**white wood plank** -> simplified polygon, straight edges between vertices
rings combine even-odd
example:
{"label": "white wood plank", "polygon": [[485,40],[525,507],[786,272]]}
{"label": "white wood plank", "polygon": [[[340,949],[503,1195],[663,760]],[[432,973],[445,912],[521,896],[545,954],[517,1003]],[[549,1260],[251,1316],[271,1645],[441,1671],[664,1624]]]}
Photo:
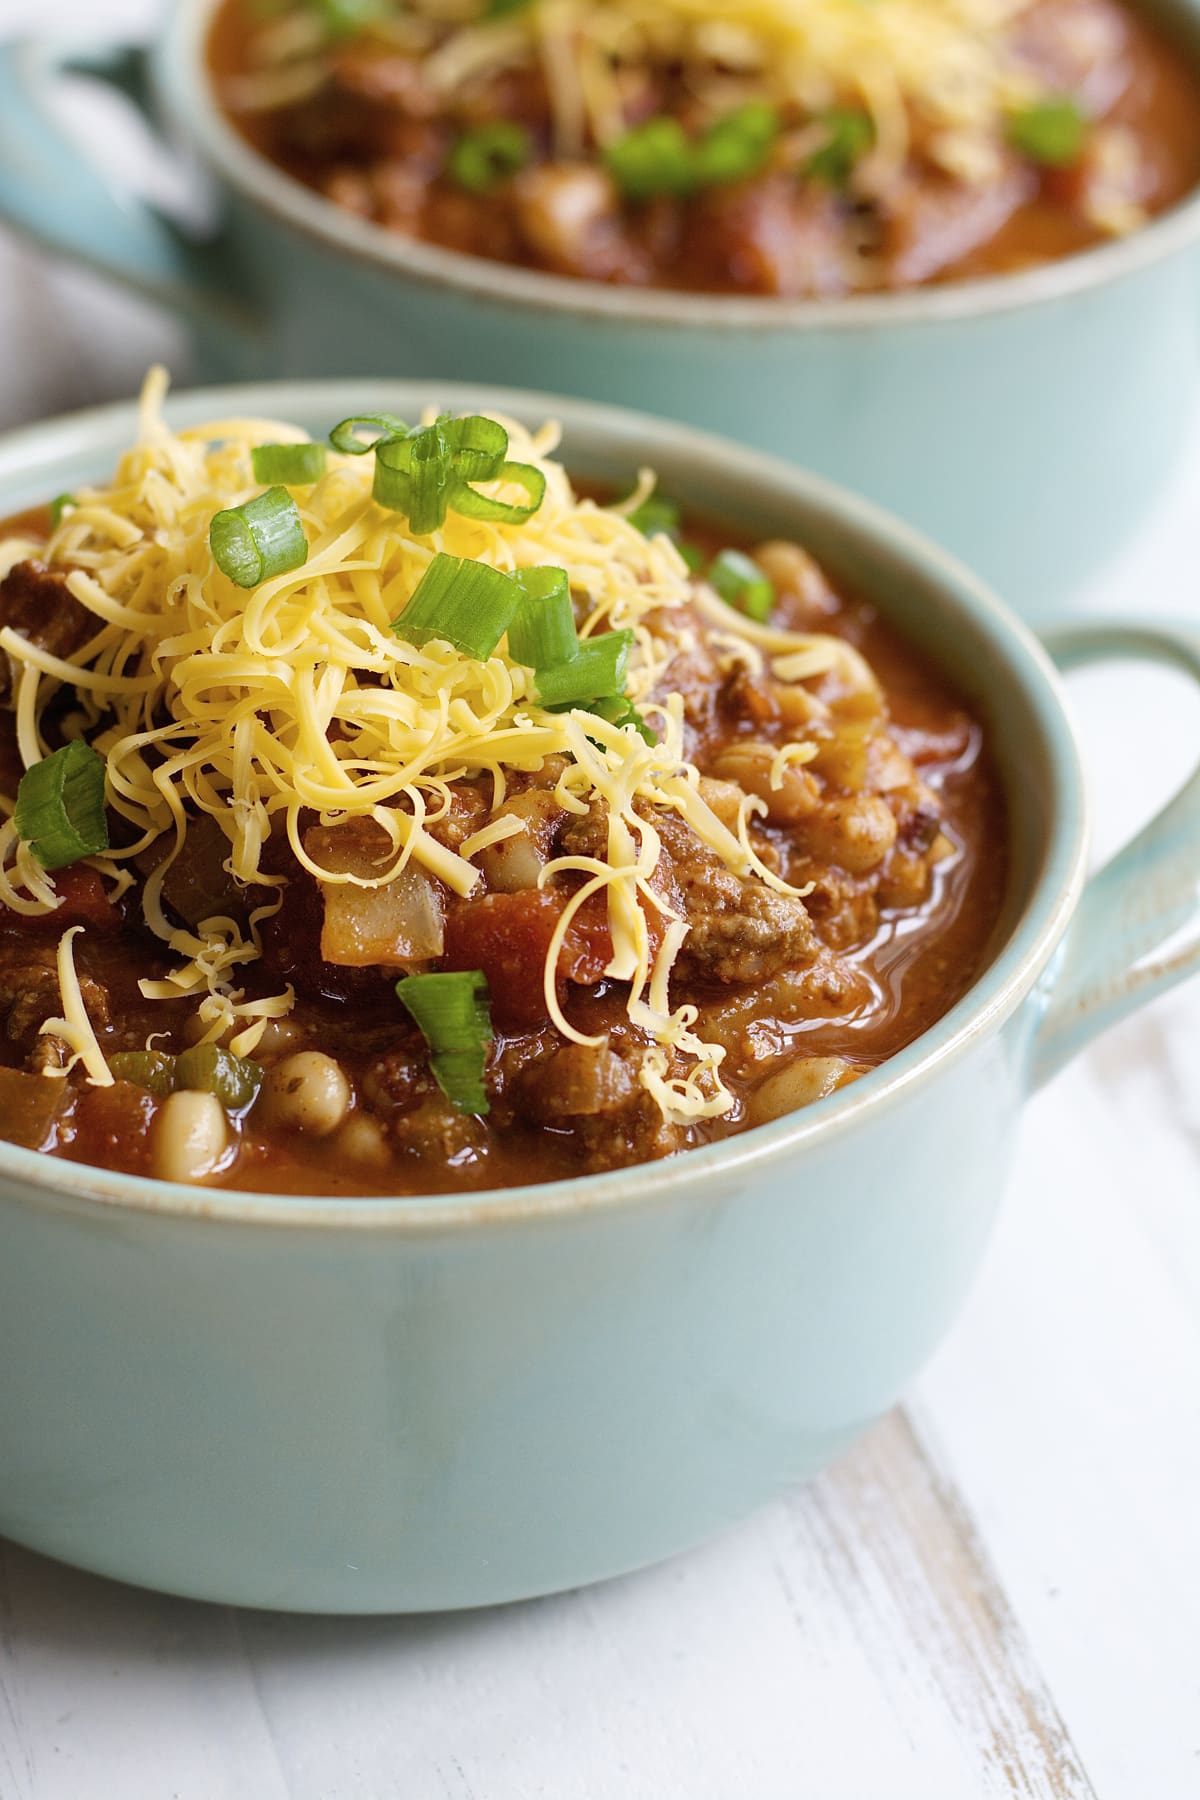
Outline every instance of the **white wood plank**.
{"label": "white wood plank", "polygon": [[[134,392],[150,361],[165,360],[183,380],[188,364],[184,332],[157,312],[112,285],[30,251],[9,232],[0,230],[0,428]],[[76,32],[84,43],[133,41],[147,34],[164,9],[156,0],[106,0],[102,10],[83,0],[0,0],[0,36]],[[64,113],[78,135],[91,138],[123,178],[163,196],[171,184],[115,97],[75,83]]]}
{"label": "white wood plank", "polygon": [[894,1417],[835,1472],[710,1548],[637,1578],[503,1612],[442,1619],[331,1621],[231,1613],[132,1593],[9,1549],[0,1653],[0,1743],[6,1744],[13,1800],[76,1800],[84,1764],[100,1791],[149,1800],[170,1780],[181,1795],[337,1800],[352,1795],[542,1796],[571,1800],[606,1794],[645,1800],[676,1792],[706,1800],[747,1792],[762,1800],[817,1793],[825,1800],[1013,1800],[1095,1800],[961,1507],[934,1474],[902,1416]]}
{"label": "white wood plank", "polygon": [[182,1604],[78,1573],[0,1543],[0,1795],[5,1800],[186,1800],[287,1800],[288,1789],[241,1643],[237,1618],[226,1609]]}
{"label": "white wood plank", "polygon": [[[1169,1256],[1171,1234],[1182,1234],[1176,1202],[1200,1203],[1200,1162],[1167,1133],[1148,1134],[1115,1105],[1112,1089],[1082,1070],[1069,1074],[1032,1109],[1018,1165],[1015,1191],[982,1283],[967,1313],[920,1387],[952,1468],[977,1516],[1002,1582],[1099,1795],[1192,1800],[1200,1791],[1200,1338],[1195,1294],[1177,1273],[1197,1256],[1195,1220],[1186,1236],[1187,1258]],[[1147,1227],[1142,1207],[1152,1195],[1169,1225],[1165,1242]]]}
{"label": "white wood plank", "polygon": [[[1008,1205],[980,1288],[919,1390],[946,1457],[979,1521],[1001,1580],[1099,1794],[1191,1800],[1200,1794],[1200,1077],[1200,985],[1193,982],[1110,1034],[1030,1106]],[[1097,856],[1110,854],[1185,775],[1200,755],[1200,704],[1177,677],[1102,673],[1070,684],[1095,799]],[[1200,481],[1200,432],[1156,522],[1096,587],[1096,602],[1110,611],[1200,618],[1194,567]]]}

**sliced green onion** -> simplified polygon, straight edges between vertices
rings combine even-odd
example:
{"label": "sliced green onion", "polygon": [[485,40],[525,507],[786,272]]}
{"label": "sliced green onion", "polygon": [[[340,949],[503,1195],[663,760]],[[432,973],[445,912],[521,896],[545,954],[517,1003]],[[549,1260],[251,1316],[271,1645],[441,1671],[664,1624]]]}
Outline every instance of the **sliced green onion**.
{"label": "sliced green onion", "polygon": [[487,981],[480,970],[413,975],[402,979],[396,985],[397,996],[416,1023],[429,1046],[432,1073],[445,1095],[458,1110],[483,1116],[490,1107],[483,1084],[487,1049],[493,1038]]}
{"label": "sliced green onion", "polygon": [[211,522],[209,540],[214,559],[223,574],[244,590],[255,587],[262,581],[304,565],[307,559],[308,546],[300,516],[287,488],[276,486],[241,506],[217,513]]}
{"label": "sliced green onion", "polygon": [[870,115],[861,109],[835,106],[817,120],[827,133],[827,142],[808,158],[803,171],[811,178],[834,188],[840,188],[846,185],[857,161],[871,149],[876,132]]}
{"label": "sliced green onion", "polygon": [[751,101],[737,108],[713,125],[695,149],[695,163],[698,179],[703,184],[721,184],[749,178],[761,172],[781,132],[778,110],[767,102]]}
{"label": "sliced green onion", "polygon": [[621,729],[631,725],[648,745],[654,746],[658,741],[656,735],[636,707],[625,696],[610,696],[591,703],[585,709]]}
{"label": "sliced green onion", "polygon": [[529,131],[518,122],[501,120],[480,127],[461,136],[451,151],[447,163],[447,173],[459,187],[476,194],[487,194],[526,165],[532,154],[532,141]]}
{"label": "sliced green onion", "polygon": [[681,525],[681,510],[677,502],[655,491],[641,505],[628,515],[629,522],[647,537],[659,534],[674,535]]}
{"label": "sliced green onion", "polygon": [[377,445],[373,496],[379,504],[407,514],[414,535],[428,535],[445,522],[448,494],[453,482],[449,447],[439,425],[417,428],[403,439],[386,441]]}
{"label": "sliced green onion", "polygon": [[581,641],[576,654],[570,661],[537,671],[537,696],[541,704],[547,707],[587,706],[590,702],[624,694],[629,658],[634,641],[634,631],[628,629],[606,633]]}
{"label": "sliced green onion", "polygon": [[605,158],[610,173],[622,196],[633,201],[642,201],[661,196],[685,196],[693,192],[698,183],[697,162],[694,147],[680,121],[667,115],[660,115],[627,132],[606,149]]}
{"label": "sliced green onion", "polygon": [[175,1057],[163,1052],[144,1051],[116,1053],[108,1058],[110,1070],[117,1080],[128,1082],[164,1099],[176,1090]]}
{"label": "sliced green onion", "polygon": [[488,985],[481,970],[415,974],[403,978],[396,983],[396,993],[433,1050],[439,1053],[472,1051],[491,1041]]}
{"label": "sliced green onion", "polygon": [[716,122],[698,142],[690,139],[679,120],[662,114],[629,131],[607,148],[606,159],[611,176],[625,199],[641,201],[660,196],[686,197],[702,186],[732,182],[752,176],[762,170],[780,134],[780,119],[777,110],[767,102],[753,101],[740,106]]}
{"label": "sliced green onion", "polygon": [[323,443],[268,444],[252,448],[252,466],[255,480],[269,484],[281,484],[289,486],[311,485],[320,479],[326,470],[327,453],[325,444]]}
{"label": "sliced green onion", "polygon": [[520,570],[512,578],[522,590],[523,598],[508,631],[509,653],[514,661],[537,670],[568,662],[576,655],[579,645],[567,572],[550,566]]}
{"label": "sliced green onion", "polygon": [[735,549],[726,549],[719,553],[708,568],[708,581],[724,601],[760,623],[767,618],[775,605],[776,597],[774,586],[750,557]]}
{"label": "sliced green onion", "polygon": [[1035,102],[1011,114],[1007,123],[1007,137],[1012,148],[1029,161],[1052,168],[1066,167],[1077,161],[1084,147],[1088,126],[1087,118],[1075,101],[1068,96],[1053,96]]}
{"label": "sliced green onion", "polygon": [[75,507],[78,503],[74,494],[67,492],[57,495],[50,503],[49,510],[51,528],[57,530],[67,509]]}
{"label": "sliced green onion", "polygon": [[375,446],[375,466],[373,482],[373,498],[381,505],[396,512],[408,513],[412,503],[412,471],[413,449],[408,433],[401,437],[380,439]]}
{"label": "sliced green onion", "polygon": [[456,418],[447,414],[436,422],[449,449],[454,472],[463,481],[495,480],[504,465],[508,449],[508,433],[498,421],[481,415],[469,415]]}
{"label": "sliced green onion", "polygon": [[486,1045],[477,1050],[433,1052],[430,1058],[431,1070],[443,1093],[459,1111],[477,1116],[484,1116],[491,1110],[483,1079],[486,1067]]}
{"label": "sliced green onion", "polygon": [[264,1078],[264,1070],[258,1063],[235,1055],[223,1047],[211,1043],[193,1046],[176,1057],[175,1078],[177,1088],[212,1093],[227,1111],[237,1111],[252,1103]]}
{"label": "sliced green onion", "polygon": [[507,472],[526,466],[504,463],[509,435],[498,422],[476,415],[456,419],[447,415],[424,427],[417,428],[400,440],[388,440],[376,446],[376,475],[373,496],[382,504],[407,513],[414,535],[426,535],[443,525],[448,506],[474,517],[515,519],[529,517],[531,512],[477,495],[467,484],[472,480],[516,479]]}
{"label": "sliced green onion", "polygon": [[482,17],[490,20],[509,16],[525,9],[531,4],[531,0],[488,0]]}
{"label": "sliced green onion", "polygon": [[435,555],[399,618],[390,627],[395,634],[418,647],[436,639],[448,642],[463,654],[482,661],[489,657],[510,627],[523,598],[523,590],[513,578],[487,564],[442,553]]}
{"label": "sliced green onion", "polygon": [[375,415],[363,415],[346,419],[333,428],[329,435],[330,445],[339,453],[351,455],[362,455],[376,448],[379,443],[406,436],[409,428],[403,420],[388,412]]}
{"label": "sliced green onion", "polygon": [[704,551],[681,537],[682,512],[679,503],[656,492],[632,513],[628,515],[629,520],[648,538],[658,535],[668,536],[675,544],[689,571],[694,573],[705,561]]}
{"label": "sliced green onion", "polygon": [[350,37],[388,16],[393,9],[388,0],[316,0],[317,9],[328,34],[336,38]]}
{"label": "sliced green onion", "polygon": [[67,744],[26,771],[19,781],[13,818],[17,833],[48,872],[66,867],[86,857],[103,853],[110,845],[104,808],[105,766],[102,756],[80,739]]}
{"label": "sliced green onion", "polygon": [[[414,535],[427,535],[443,525],[448,507],[472,519],[515,524],[523,523],[536,512],[545,495],[545,475],[534,465],[505,461],[509,435],[499,422],[477,414],[457,418],[444,414],[432,424],[402,434],[377,438],[373,497],[384,507],[407,514]],[[525,488],[529,504],[505,501],[479,492],[473,482],[506,481]],[[351,428],[380,422],[356,420],[336,429],[347,443],[353,441]]]}
{"label": "sliced green onion", "polygon": [[546,479],[542,470],[535,466],[517,462],[504,462],[494,479],[522,486],[528,497],[528,504],[507,502],[485,495],[463,482],[453,489],[449,502],[460,515],[477,520],[515,524],[524,523],[536,513],[545,496]]}
{"label": "sliced green onion", "polygon": [[[435,424],[415,430],[405,442],[408,449],[409,504],[407,508],[411,530],[416,535],[427,535],[444,524],[451,477],[449,447],[439,425]],[[377,467],[381,459],[385,461],[394,446],[381,446],[376,451]]]}

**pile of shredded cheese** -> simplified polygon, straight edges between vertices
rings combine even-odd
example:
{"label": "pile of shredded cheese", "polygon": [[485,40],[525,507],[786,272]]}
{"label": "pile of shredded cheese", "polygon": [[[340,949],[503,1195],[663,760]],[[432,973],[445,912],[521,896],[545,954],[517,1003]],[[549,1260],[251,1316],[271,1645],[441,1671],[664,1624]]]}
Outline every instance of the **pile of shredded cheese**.
{"label": "pile of shredded cheese", "polygon": [[[742,0],[733,8],[724,0],[536,0],[492,18],[480,0],[414,0],[372,29],[422,60],[427,85],[448,100],[472,83],[540,58],[553,105],[557,154],[578,157],[590,141],[608,145],[627,129],[620,72],[643,65],[681,65],[688,91],[718,112],[758,96],[816,118],[835,105],[859,105],[871,115],[875,131],[875,149],[855,169],[856,190],[884,194],[918,139],[922,154],[960,181],[983,183],[995,179],[1003,152],[1005,115],[1043,95],[1046,88],[1016,50],[1016,27],[1034,0]],[[264,68],[230,88],[231,104],[248,110],[289,104],[317,90],[325,77],[322,26],[316,13],[301,7],[264,27],[256,41]],[[822,128],[817,123],[813,148],[820,147]]]}
{"label": "pile of shredded cheese", "polygon": [[[1041,86],[1012,52],[1012,27],[1031,0],[743,0],[735,9],[718,0],[534,0],[508,17],[459,26],[429,58],[425,72],[434,88],[450,94],[463,82],[537,52],[545,62],[560,150],[578,154],[589,135],[606,144],[626,129],[614,63],[680,63],[689,73],[689,87],[718,110],[752,94],[817,115],[838,104],[859,104],[872,116],[876,147],[856,177],[859,186],[885,188],[890,175],[906,163],[916,123],[925,153],[964,180],[983,181],[995,176],[1004,114],[1036,97]],[[414,11],[446,21],[463,14],[452,0],[419,0]]]}
{"label": "pile of shredded cheese", "polygon": [[[0,575],[31,554],[69,571],[68,589],[95,618],[95,635],[67,661],[4,628],[0,648],[12,660],[19,753],[28,768],[49,752],[40,727],[46,706],[66,686],[76,698],[65,725],[105,756],[107,806],[126,822],[132,842],[90,862],[120,895],[135,883],[130,864],[161,858],[139,890],[145,923],[179,960],[169,978],[141,983],[148,999],[193,999],[206,1037],[250,1054],[269,1020],[291,1010],[292,992],[247,999],[242,972],[261,955],[257,927],[278,908],[283,881],[263,869],[269,836],[284,829],[296,859],[322,881],[381,888],[415,863],[465,898],[481,884],[474,856],[515,828],[512,818],[494,820],[453,852],[429,830],[452,804],[451,782],[483,778],[499,811],[510,771],[536,772],[550,756],[566,759],[556,798],[580,817],[604,801],[609,825],[606,859],[560,857],[544,874],[582,877],[559,923],[544,975],[547,1009],[564,1037],[589,1043],[562,1014],[555,990],[556,958],[576,912],[594,894],[604,895],[615,953],[606,974],[629,985],[628,1014],[650,1039],[640,1077],[668,1118],[684,1121],[724,1113],[732,1102],[719,1077],[722,1050],[695,1035],[696,1009],[671,1006],[671,971],[688,929],[652,883],[660,852],[655,812],[678,814],[729,869],[792,892],[755,854],[749,824],[764,803],[748,795],[733,830],[702,799],[699,771],[684,758],[681,696],[652,699],[682,640],[655,634],[656,612],[694,602],[727,656],[799,682],[835,673],[843,690],[878,692],[870,669],[843,640],[788,633],[745,621],[693,580],[668,537],[645,538],[625,515],[653,485],[647,475],[623,511],[578,498],[553,452],[559,434],[552,424],[533,435],[506,419],[513,455],[544,470],[547,497],[524,525],[480,523],[449,512],[442,530],[414,539],[405,518],[371,499],[372,457],[331,456],[318,483],[293,490],[309,542],[308,562],[246,593],[216,568],[207,539],[213,514],[254,497],[251,446],[303,439],[294,426],[239,417],[174,434],[161,416],[166,376],[155,370],[144,389],[138,442],[122,457],[110,486],[81,490],[45,546],[14,537],[0,545]],[[630,628],[636,633],[628,691],[660,738],[656,745],[587,713],[553,714],[535,704],[532,672],[499,650],[481,662],[436,641],[418,650],[390,631],[436,551],[480,560],[505,571],[542,564],[564,568],[588,614],[581,633]],[[272,895],[245,928],[229,917],[183,929],[163,908],[162,881],[201,814],[215,820],[228,843],[227,872]],[[386,833],[394,854],[376,878],[332,874],[305,854],[302,832],[315,814],[324,825],[369,818]],[[25,915],[49,914],[58,903],[54,882],[15,835],[12,795],[0,798],[0,904]],[[72,955],[77,926],[60,943],[63,1018],[49,1023],[96,1084],[113,1079],[85,1009]],[[786,746],[779,764],[811,754],[806,746]],[[664,919],[652,935],[647,911]]]}

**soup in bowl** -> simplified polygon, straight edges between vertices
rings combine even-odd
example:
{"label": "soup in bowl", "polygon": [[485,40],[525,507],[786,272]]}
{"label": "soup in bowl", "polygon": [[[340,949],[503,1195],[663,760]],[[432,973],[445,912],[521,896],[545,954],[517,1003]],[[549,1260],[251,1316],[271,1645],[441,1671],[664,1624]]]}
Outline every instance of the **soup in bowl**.
{"label": "soup in bowl", "polygon": [[[43,1147],[0,1143],[0,1354],[20,1375],[0,1395],[0,1530],[50,1553],[126,1579],[211,1599],[322,1611],[420,1610],[515,1599],[630,1569],[694,1542],[825,1463],[893,1402],[960,1307],[996,1214],[1021,1099],[1100,1027],[1195,966],[1196,783],[1089,889],[1082,775],[1054,675],[1038,644],[964,570],[864,503],[752,453],[630,414],[509,392],[375,383],[230,390],[84,415],[0,443],[7,534],[3,649],[12,722],[5,793],[5,952],[7,1074],[55,1100]],[[1200,670],[1194,634],[1106,624],[1058,634],[1063,662],[1132,654]]]}
{"label": "soup in bowl", "polygon": [[265,15],[254,0],[226,0],[215,16],[208,54],[219,99],[247,141],[287,172],[355,216],[447,248],[590,281],[714,292],[822,298],[1012,273],[1132,232],[1192,191],[1200,177],[1200,82],[1169,36],[1122,0],[1031,0],[1003,7],[880,0],[866,8],[829,0],[728,9],[717,0],[617,0],[565,8],[555,0],[449,8],[439,0],[350,10],[301,0]]}
{"label": "soup in bowl", "polygon": [[726,1137],[849,1084],[937,1021],[983,966],[1003,902],[1008,860],[1004,807],[984,724],[934,669],[793,540],[741,546],[735,533],[685,518],[648,469],[616,506],[579,493],[555,453],[556,427],[448,412],[411,424],[382,412],[330,424],[333,441],[313,441],[288,422],[223,419],[174,435],[157,412],[152,376],[139,435],[112,474],[0,529],[0,748],[13,810],[0,838],[0,1012],[7,1014],[0,1137],[125,1172],[291,1191],[466,1192],[635,1164]]}

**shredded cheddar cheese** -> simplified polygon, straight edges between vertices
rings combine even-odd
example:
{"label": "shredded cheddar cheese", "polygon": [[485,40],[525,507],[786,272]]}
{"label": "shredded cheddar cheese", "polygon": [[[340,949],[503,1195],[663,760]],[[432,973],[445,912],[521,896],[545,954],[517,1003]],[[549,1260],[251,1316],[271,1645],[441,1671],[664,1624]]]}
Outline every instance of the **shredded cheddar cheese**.
{"label": "shredded cheddar cheese", "polygon": [[414,0],[401,32],[411,31],[412,18],[438,26],[442,34],[426,58],[425,75],[434,90],[449,97],[467,84],[534,57],[542,59],[553,104],[558,153],[578,156],[589,138],[606,145],[626,128],[618,70],[645,63],[680,65],[687,71],[689,91],[719,107],[752,93],[816,116],[836,105],[859,104],[871,115],[876,143],[861,180],[881,189],[907,159],[915,134],[926,154],[962,180],[983,182],[995,178],[1004,114],[1037,98],[1042,86],[1013,50],[1014,28],[1032,0],[781,0],[744,0],[734,9],[723,0],[538,0],[494,18],[454,0]]}
{"label": "shredded cheddar cheese", "polygon": [[[371,457],[330,456],[324,477],[294,492],[310,548],[306,564],[245,592],[215,566],[207,535],[214,514],[253,497],[252,446],[300,438],[294,428],[267,420],[232,419],[174,433],[161,417],[166,376],[156,370],[146,383],[138,441],[120,460],[110,485],[81,491],[39,554],[69,574],[70,591],[95,620],[95,634],[69,661],[48,654],[11,629],[0,640],[15,670],[20,753],[28,767],[49,752],[41,729],[47,705],[65,685],[74,692],[72,725],[105,759],[107,808],[120,819],[119,846],[90,863],[120,893],[140,871],[143,921],[176,959],[169,976],[141,983],[146,998],[193,1001],[205,1041],[228,1040],[237,1054],[250,1054],[269,1021],[290,1011],[292,991],[248,997],[245,972],[261,956],[260,925],[279,907],[286,882],[263,852],[284,834],[296,861],[322,882],[384,888],[416,865],[465,898],[481,884],[475,858],[518,828],[502,810],[509,775],[563,759],[555,795],[576,817],[598,810],[607,826],[604,856],[561,856],[544,870],[543,882],[573,881],[543,972],[548,1013],[566,1038],[590,1043],[561,1011],[555,977],[559,953],[580,907],[602,895],[614,950],[606,974],[628,985],[628,1017],[647,1034],[641,1081],[672,1121],[724,1113],[732,1102],[719,1077],[723,1050],[697,1037],[695,1008],[671,1006],[671,970],[689,929],[653,882],[662,847],[654,818],[674,813],[728,869],[793,893],[756,853],[750,825],[765,803],[747,795],[732,829],[704,801],[698,770],[686,760],[682,697],[669,691],[669,669],[692,627],[663,623],[694,602],[751,661],[768,656],[786,680],[832,679],[839,689],[877,691],[871,670],[844,641],[751,625],[692,579],[668,537],[645,538],[621,511],[578,497],[553,453],[559,433],[552,424],[533,435],[506,419],[512,455],[544,472],[547,497],[526,524],[486,523],[448,512],[443,528],[423,538],[371,498]],[[566,569],[586,634],[629,628],[635,635],[627,693],[655,731],[656,743],[583,712],[551,713],[536,703],[533,672],[509,657],[506,640],[484,661],[435,640],[418,649],[391,631],[436,551],[485,562],[504,572],[543,564]],[[215,821],[228,846],[226,870],[260,897],[247,927],[225,916],[183,927],[164,903],[163,880],[201,817]],[[323,826],[370,819],[391,848],[377,876],[333,873],[307,854],[303,833],[315,816]],[[15,834],[10,794],[0,798],[0,905],[30,916],[54,911],[55,884]],[[96,1084],[111,1079],[74,970],[74,925],[59,946],[62,1017],[47,1024]],[[432,829],[449,811],[460,780],[485,781],[495,817],[453,850]],[[813,752],[798,744],[778,755],[772,781]]]}
{"label": "shredded cheddar cheese", "polygon": [[[738,0],[538,0],[494,10],[483,0],[400,0],[362,29],[411,62],[422,103],[451,107],[473,89],[510,71],[539,67],[550,99],[553,158],[575,160],[612,146],[644,112],[647,72],[666,69],[679,74],[689,109],[716,119],[751,99],[778,106],[787,125],[772,156],[777,168],[799,168],[830,144],[831,115],[847,107],[868,115],[873,141],[845,179],[856,200],[885,210],[903,191],[904,170],[919,164],[970,190],[1002,182],[1014,156],[1007,126],[1014,115],[1057,94],[1022,29],[1037,0]],[[223,96],[236,113],[265,113],[319,96],[339,53],[311,0],[295,0],[291,8],[255,28],[249,69],[224,81]],[[1120,236],[1144,222],[1147,213],[1129,176],[1129,133],[1118,124],[1096,130],[1091,154],[1098,166],[1079,203],[1097,231]],[[1062,20],[1062,35],[1088,64],[1091,28],[1087,17]],[[857,257],[865,275],[873,260],[865,239]]]}
{"label": "shredded cheddar cheese", "polygon": [[63,1041],[72,1052],[72,1057],[83,1065],[91,1082],[98,1086],[111,1086],[114,1080],[88,1014],[74,960],[74,941],[84,928],[77,925],[66,930],[59,942],[57,958],[58,976],[64,1016],[47,1020],[41,1030]]}

